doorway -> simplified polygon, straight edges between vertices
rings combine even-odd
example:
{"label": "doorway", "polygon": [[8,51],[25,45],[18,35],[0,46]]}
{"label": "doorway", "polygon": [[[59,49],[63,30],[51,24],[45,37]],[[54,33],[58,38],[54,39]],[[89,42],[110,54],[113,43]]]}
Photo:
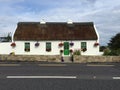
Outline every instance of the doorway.
{"label": "doorway", "polygon": [[69,53],[69,42],[64,42],[64,55],[69,55],[70,51]]}

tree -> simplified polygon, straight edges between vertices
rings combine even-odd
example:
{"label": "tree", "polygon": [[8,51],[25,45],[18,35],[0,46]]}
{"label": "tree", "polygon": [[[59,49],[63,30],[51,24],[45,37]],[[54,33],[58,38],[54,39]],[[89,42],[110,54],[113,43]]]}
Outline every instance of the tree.
{"label": "tree", "polygon": [[100,46],[100,52],[103,52],[107,47],[108,46]]}
{"label": "tree", "polygon": [[120,49],[120,33],[117,34],[111,38],[110,43],[108,43],[108,47],[112,50],[115,50]]}
{"label": "tree", "polygon": [[108,44],[109,49],[110,47],[111,53],[110,51],[109,55],[120,55],[120,33],[117,34],[111,38],[110,42]]}
{"label": "tree", "polygon": [[6,42],[10,42],[12,39],[11,33],[8,33],[7,37],[5,38],[6,40]]}

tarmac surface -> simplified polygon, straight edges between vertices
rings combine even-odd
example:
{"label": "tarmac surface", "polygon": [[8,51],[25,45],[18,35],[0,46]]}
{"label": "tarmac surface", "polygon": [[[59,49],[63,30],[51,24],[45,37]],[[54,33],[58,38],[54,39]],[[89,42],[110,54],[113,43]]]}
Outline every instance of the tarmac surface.
{"label": "tarmac surface", "polygon": [[88,63],[84,64],[68,63],[57,63],[39,62],[0,62],[0,90],[120,90],[120,63]]}

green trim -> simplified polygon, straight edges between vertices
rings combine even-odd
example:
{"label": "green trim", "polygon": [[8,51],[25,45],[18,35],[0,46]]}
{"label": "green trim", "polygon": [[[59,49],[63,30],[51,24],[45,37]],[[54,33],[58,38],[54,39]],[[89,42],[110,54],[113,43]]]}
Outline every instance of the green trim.
{"label": "green trim", "polygon": [[85,42],[81,42],[81,49],[86,48],[87,48],[87,43]]}
{"label": "green trim", "polygon": [[49,51],[47,52],[51,51],[51,42],[46,42],[46,51]]}
{"label": "green trim", "polygon": [[69,42],[64,42],[64,55],[69,55],[70,51],[69,53]]}
{"label": "green trim", "polygon": [[30,43],[28,41],[26,44],[25,42],[25,47],[24,51],[29,52],[30,52]]}

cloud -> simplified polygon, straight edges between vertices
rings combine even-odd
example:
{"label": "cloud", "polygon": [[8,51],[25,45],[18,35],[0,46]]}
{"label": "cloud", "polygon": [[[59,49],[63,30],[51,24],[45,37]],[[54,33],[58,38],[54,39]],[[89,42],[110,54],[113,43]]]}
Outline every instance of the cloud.
{"label": "cloud", "polygon": [[39,20],[44,19],[47,21],[58,21],[58,22],[62,21],[66,22],[68,19],[72,19],[73,21],[80,22],[84,22],[93,21],[95,24],[97,28],[100,35],[100,42],[102,45],[106,45],[109,41],[110,38],[117,33],[120,32],[120,10],[119,11],[120,5],[120,1],[118,0],[113,0],[115,1],[109,0],[73,0],[35,0],[37,1],[29,0],[0,0],[0,21],[0,27],[1,33],[6,32],[14,32],[17,25],[17,22],[22,21],[41,21]]}

